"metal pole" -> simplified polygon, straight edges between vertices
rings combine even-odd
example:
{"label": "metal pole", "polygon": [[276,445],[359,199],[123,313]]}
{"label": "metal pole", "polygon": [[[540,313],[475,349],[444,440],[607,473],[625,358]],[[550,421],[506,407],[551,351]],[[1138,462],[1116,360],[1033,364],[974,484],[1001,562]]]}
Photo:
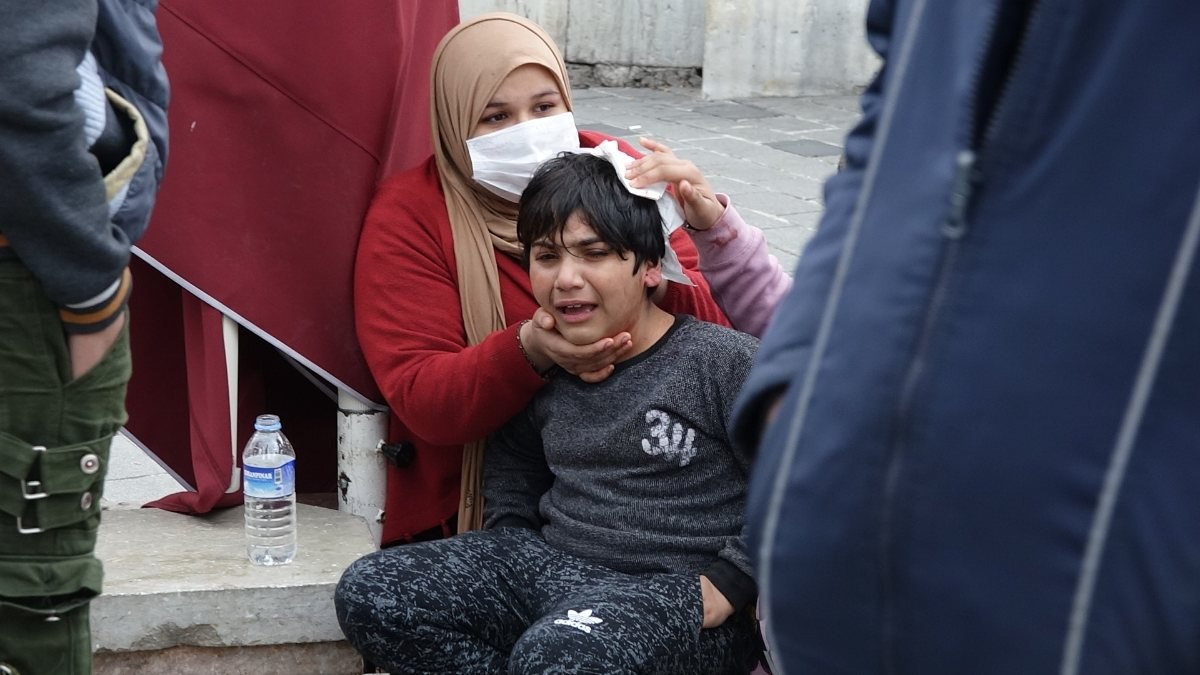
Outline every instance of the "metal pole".
{"label": "metal pole", "polygon": [[240,450],[238,446],[237,419],[238,397],[238,371],[239,357],[238,324],[227,315],[222,315],[222,330],[223,344],[225,355],[230,427],[231,453],[232,457],[230,482],[226,490],[227,495],[234,493],[242,489],[242,480],[239,466]]}
{"label": "metal pole", "polygon": [[386,437],[388,414],[367,405],[345,390],[338,389],[338,510],[358,515],[366,520],[376,546],[380,544],[384,512],[386,485],[386,459],[377,447]]}

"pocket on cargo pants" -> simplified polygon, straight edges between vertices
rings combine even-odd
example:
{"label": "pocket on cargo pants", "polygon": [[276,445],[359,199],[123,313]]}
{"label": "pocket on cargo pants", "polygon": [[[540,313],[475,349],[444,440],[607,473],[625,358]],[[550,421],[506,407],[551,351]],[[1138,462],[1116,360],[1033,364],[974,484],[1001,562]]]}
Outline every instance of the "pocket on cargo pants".
{"label": "pocket on cargo pants", "polygon": [[[50,561],[42,557],[5,556],[0,565],[0,663],[23,675],[79,675],[91,672],[91,642],[89,626],[89,601],[100,592],[101,568],[99,561],[89,555]],[[46,588],[55,588],[56,595],[43,595]]]}

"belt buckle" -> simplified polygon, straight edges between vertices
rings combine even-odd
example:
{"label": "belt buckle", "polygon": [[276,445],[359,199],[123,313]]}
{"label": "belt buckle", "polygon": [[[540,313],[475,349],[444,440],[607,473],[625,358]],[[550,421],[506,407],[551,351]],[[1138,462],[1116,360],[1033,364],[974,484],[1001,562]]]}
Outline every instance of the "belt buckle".
{"label": "belt buckle", "polygon": [[[48,497],[49,495],[43,488],[41,481],[31,481],[21,480],[21,486],[23,498],[27,501],[31,501]],[[32,446],[32,452],[46,452],[46,446]]]}

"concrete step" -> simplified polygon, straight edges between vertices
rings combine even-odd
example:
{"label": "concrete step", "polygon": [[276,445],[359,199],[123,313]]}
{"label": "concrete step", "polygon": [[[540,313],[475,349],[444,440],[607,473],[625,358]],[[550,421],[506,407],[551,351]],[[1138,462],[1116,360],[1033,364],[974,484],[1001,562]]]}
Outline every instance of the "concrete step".
{"label": "concrete step", "polygon": [[305,673],[338,675],[363,673],[361,659],[344,641],[333,610],[333,590],[343,570],[358,557],[374,550],[366,523],[358,517],[300,503],[298,513],[298,554],[292,564],[274,567],[255,567],[245,558],[242,509],[236,507],[198,518],[152,509],[114,510],[104,512],[96,550],[105,567],[104,593],[90,604],[96,675],[169,672],[181,675],[252,673],[258,675]]}

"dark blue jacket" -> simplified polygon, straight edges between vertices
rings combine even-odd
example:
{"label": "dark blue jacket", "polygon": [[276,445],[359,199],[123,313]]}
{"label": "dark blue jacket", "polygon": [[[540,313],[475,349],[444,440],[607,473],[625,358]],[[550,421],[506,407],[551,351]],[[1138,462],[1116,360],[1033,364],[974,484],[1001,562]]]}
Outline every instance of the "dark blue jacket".
{"label": "dark blue jacket", "polygon": [[[1140,2],[896,0],[872,2],[868,15],[869,40],[885,59],[881,73],[862,98],[864,117],[846,140],[848,169],[827,182],[825,217],[798,264],[794,287],[767,334],[734,418],[738,438],[760,447],[748,510],[769,634],[786,673],[1005,674],[1200,673],[1200,269],[1195,260],[1200,214],[1200,2]],[[758,438],[764,406],[782,394],[777,420]]]}

